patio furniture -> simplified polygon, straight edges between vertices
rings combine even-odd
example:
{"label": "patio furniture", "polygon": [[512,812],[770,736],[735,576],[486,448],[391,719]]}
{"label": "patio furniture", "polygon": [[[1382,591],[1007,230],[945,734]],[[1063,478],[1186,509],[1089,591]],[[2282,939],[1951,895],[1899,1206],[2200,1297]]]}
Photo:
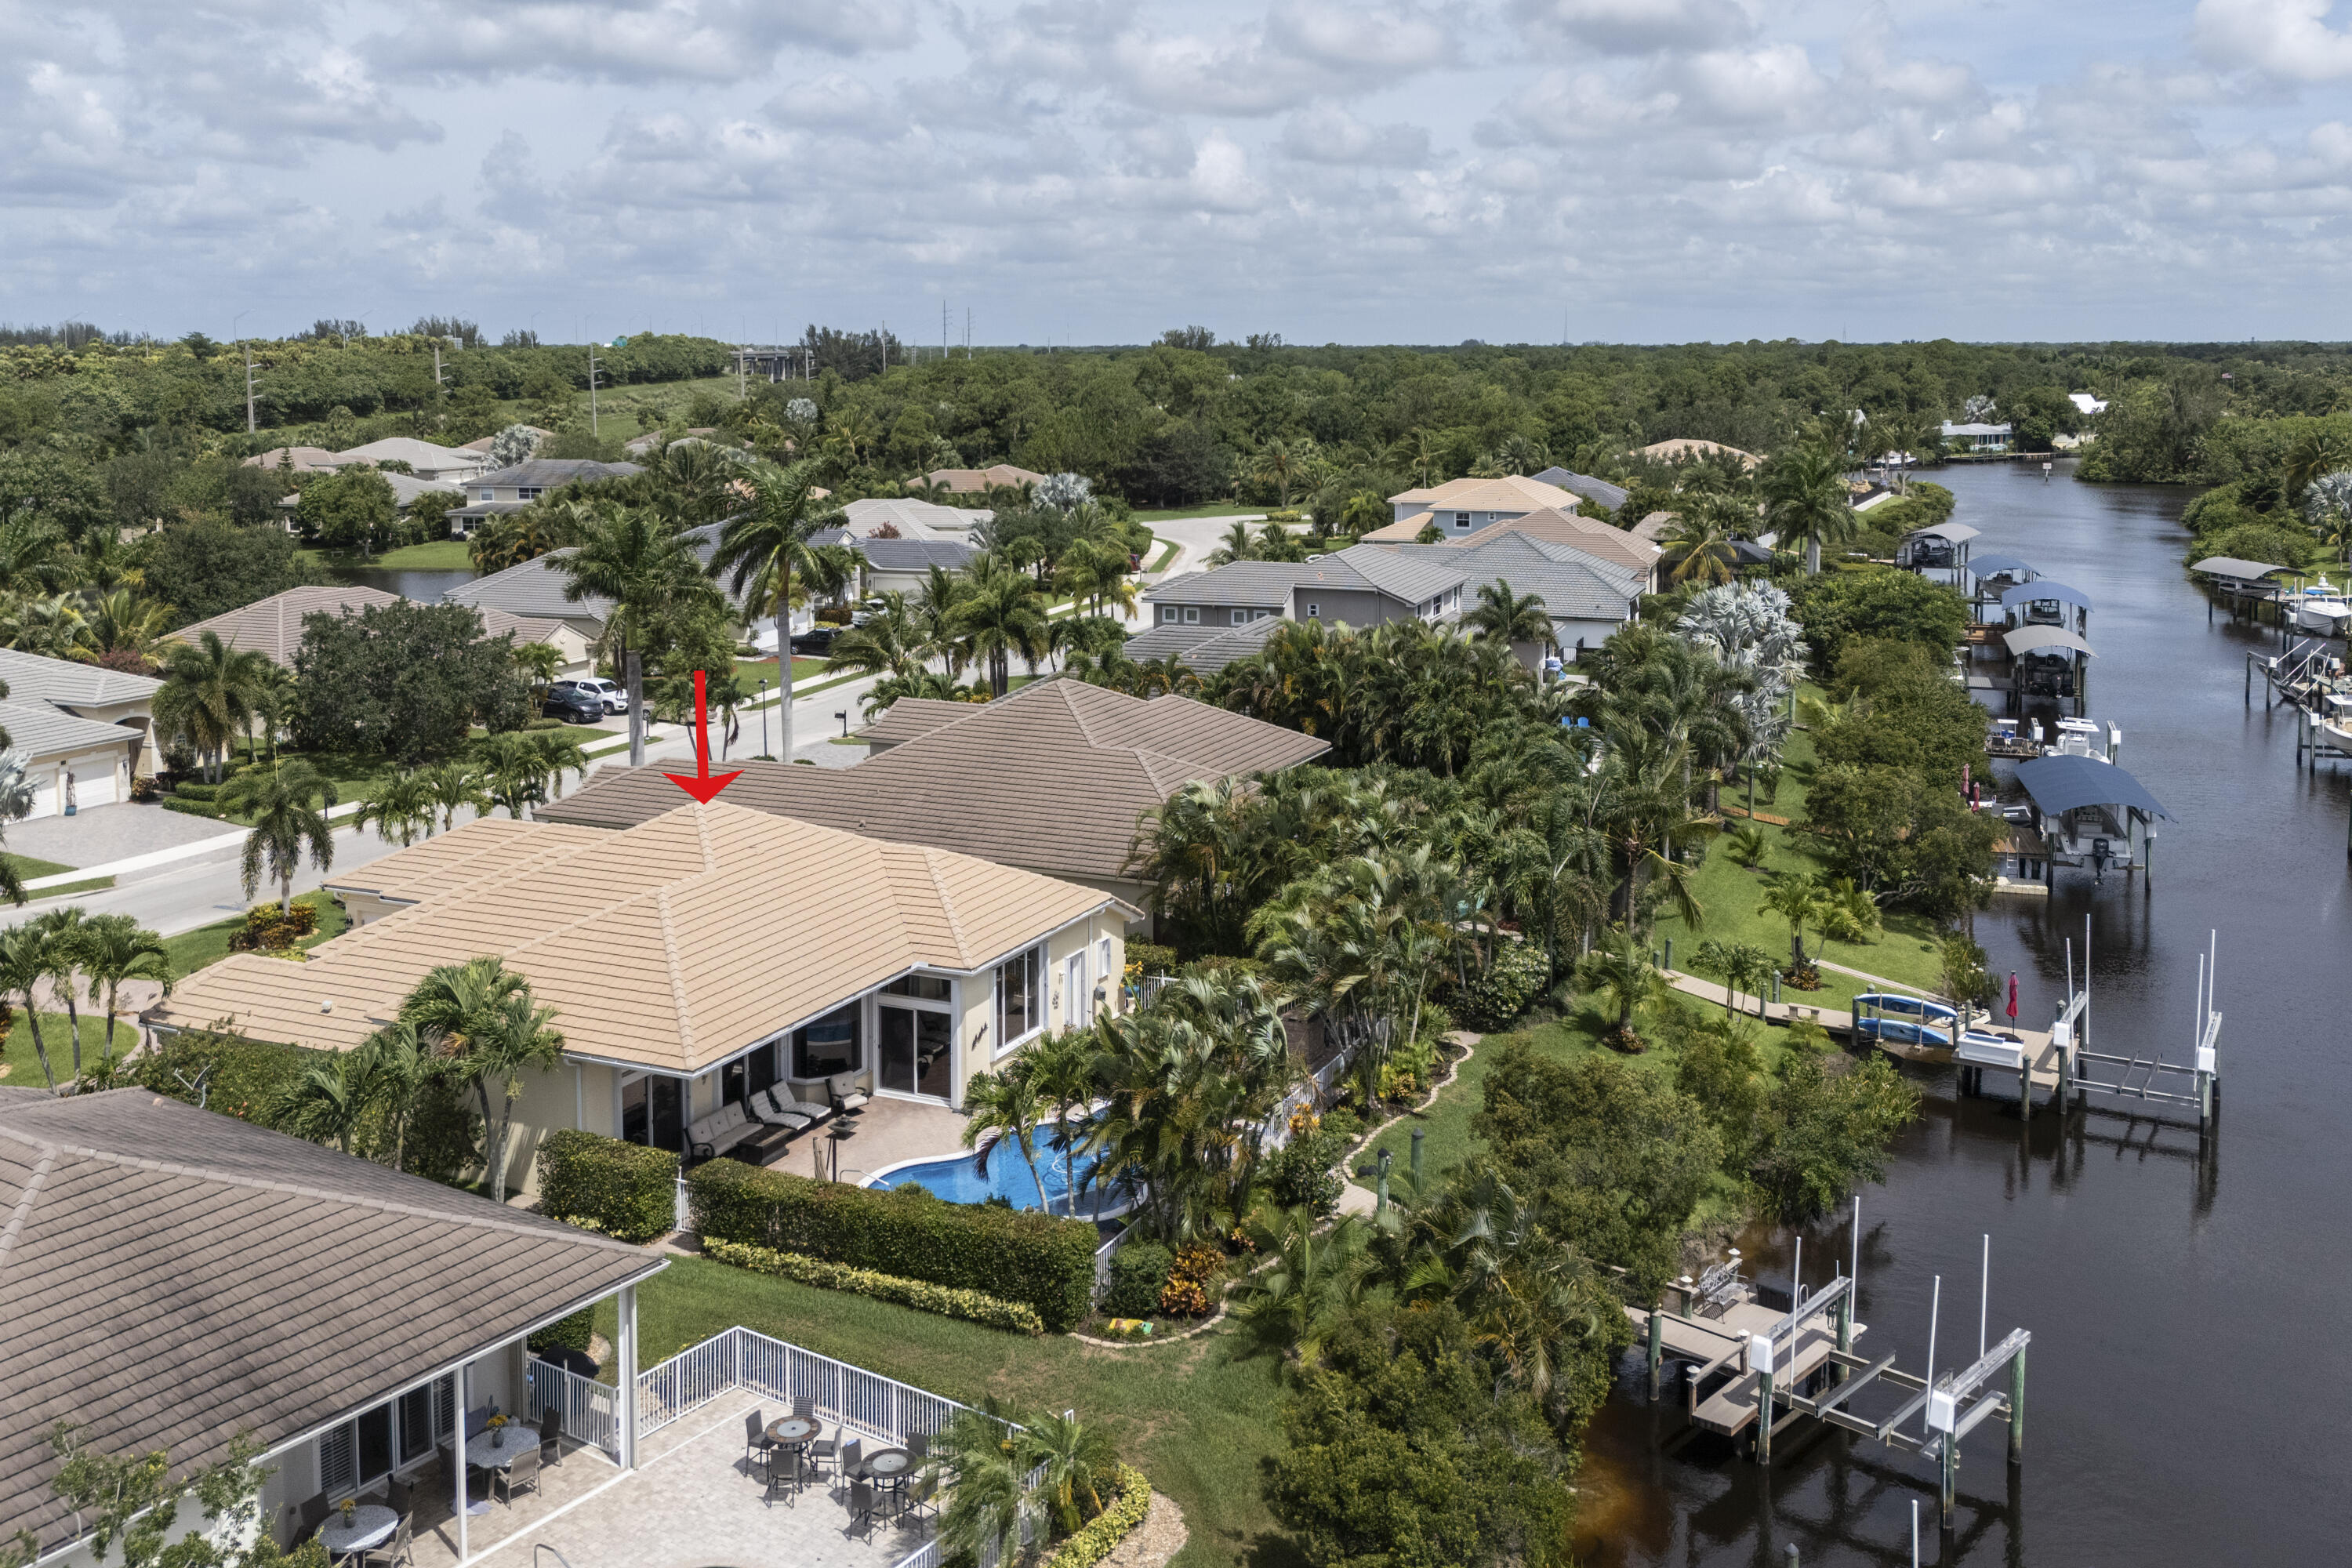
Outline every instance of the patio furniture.
{"label": "patio furniture", "polygon": [[402,1517],[388,1507],[365,1503],[352,1509],[348,1523],[340,1510],[334,1510],[320,1527],[317,1537],[331,1558],[337,1559],[356,1554],[390,1539],[395,1531]]}
{"label": "patio furniture", "polygon": [[413,1487],[395,1478],[387,1487],[386,1504],[397,1513],[407,1514],[413,1510],[414,1501]]}
{"label": "patio furniture", "polygon": [[469,1439],[486,1431],[488,1419],[496,1411],[495,1404],[487,1404],[466,1412],[464,1421],[464,1436]]}
{"label": "patio furniture", "polygon": [[402,1511],[393,1542],[387,1547],[364,1552],[360,1558],[360,1568],[413,1568],[414,1561],[412,1529],[413,1516],[406,1511]]}
{"label": "patio furniture", "polygon": [[503,1500],[510,1508],[518,1492],[540,1489],[540,1456],[536,1447],[525,1447],[518,1452],[507,1468],[492,1475],[493,1497],[503,1491]]}
{"label": "patio furniture", "polygon": [[762,1411],[755,1408],[745,1415],[746,1460],[766,1458],[772,1450],[779,1446],[768,1432]]}
{"label": "patio furniture", "polygon": [[894,1489],[903,1487],[909,1473],[918,1462],[905,1447],[884,1447],[865,1457],[863,1472],[867,1479]]}
{"label": "patio furniture", "polygon": [[935,1500],[940,1484],[940,1479],[937,1471],[927,1471],[917,1479],[906,1494],[903,1507],[906,1511],[919,1516],[927,1512],[935,1515],[938,1510]]}
{"label": "patio furniture", "polygon": [[842,1073],[826,1081],[833,1108],[836,1113],[846,1116],[857,1114],[869,1101],[869,1096],[857,1086],[855,1073]]}
{"label": "patio furniture", "polygon": [[511,1466],[521,1453],[529,1450],[536,1466],[538,1447],[537,1435],[524,1427],[511,1426],[485,1432],[468,1440],[464,1453],[469,1468],[495,1473]]}
{"label": "patio furniture", "polygon": [[332,1503],[322,1491],[301,1502],[298,1510],[299,1519],[294,1544],[299,1544],[316,1534],[332,1510]]}
{"label": "patio furniture", "polygon": [[759,1131],[740,1139],[725,1151],[725,1157],[755,1165],[766,1165],[782,1153],[795,1135],[795,1130],[785,1125],[761,1126]]}
{"label": "patio furniture", "polygon": [[562,1417],[560,1410],[551,1406],[543,1415],[540,1429],[541,1458],[543,1464],[561,1464],[561,1441],[562,1434]]}
{"label": "patio furniture", "polygon": [[925,1433],[916,1433],[910,1435],[907,1440],[906,1446],[909,1454],[919,1460],[929,1458],[930,1436]]}
{"label": "patio furniture", "polygon": [[792,1402],[792,1414],[797,1416],[814,1416],[815,1402],[813,1396],[795,1396]]}
{"label": "patio furniture", "polygon": [[852,1483],[849,1503],[850,1521],[844,1532],[845,1536],[854,1534],[861,1525],[870,1529],[877,1501],[875,1488],[864,1481],[856,1481]]}
{"label": "patio furniture", "polygon": [[801,1477],[800,1462],[802,1454],[822,1433],[822,1423],[811,1415],[798,1414],[779,1418],[766,1426],[763,1436],[769,1448],[769,1463],[772,1478],[775,1453],[786,1453],[792,1458],[793,1484],[797,1489]]}
{"label": "patio furniture", "polygon": [[845,1480],[863,1477],[863,1438],[850,1438],[841,1447],[838,1463],[838,1472]]}
{"label": "patio furniture", "polygon": [[841,1436],[842,1428],[836,1426],[834,1437],[817,1436],[808,1447],[807,1455],[813,1469],[822,1475],[825,1465],[836,1460]]}
{"label": "patio furniture", "polygon": [[714,1158],[723,1149],[730,1150],[752,1124],[751,1117],[740,1103],[730,1103],[692,1121],[688,1133],[688,1157],[697,1160]]}

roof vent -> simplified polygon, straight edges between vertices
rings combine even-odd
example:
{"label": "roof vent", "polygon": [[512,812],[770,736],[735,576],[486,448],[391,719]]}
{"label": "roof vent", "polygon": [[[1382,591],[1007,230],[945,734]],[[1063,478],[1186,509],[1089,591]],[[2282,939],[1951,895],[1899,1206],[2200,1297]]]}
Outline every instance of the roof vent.
{"label": "roof vent", "polygon": [[323,1014],[331,1014],[334,1005],[331,999],[322,999],[320,1005],[320,1011]]}

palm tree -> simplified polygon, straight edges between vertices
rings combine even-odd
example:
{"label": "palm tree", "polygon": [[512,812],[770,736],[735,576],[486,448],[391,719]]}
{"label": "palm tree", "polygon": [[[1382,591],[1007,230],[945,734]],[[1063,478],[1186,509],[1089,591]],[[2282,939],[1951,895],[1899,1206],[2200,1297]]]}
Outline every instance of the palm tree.
{"label": "palm tree", "polygon": [[1296,1359],[1302,1367],[1316,1366],[1323,1341],[1360,1295],[1369,1277],[1365,1255],[1369,1236],[1360,1216],[1339,1215],[1326,1231],[1311,1208],[1281,1210],[1270,1223],[1263,1217],[1252,1222],[1249,1234],[1255,1256],[1267,1261],[1238,1289],[1234,1314],[1261,1350]]}
{"label": "palm tree", "polygon": [[278,757],[278,737],[292,718],[299,699],[294,671],[273,661],[266,661],[258,668],[251,711],[246,722],[248,765],[256,760],[256,729],[267,742],[270,761],[274,763]]}
{"label": "palm tree", "polygon": [[72,1081],[78,1086],[81,1078],[81,1046],[78,1005],[79,975],[89,934],[87,915],[78,905],[46,911],[34,921],[47,938],[49,980],[66,1003],[71,1051]]}
{"label": "palm tree", "polygon": [[1698,497],[1684,508],[1666,541],[1666,558],[1671,563],[1667,578],[1674,583],[1721,584],[1732,580],[1731,546],[1734,530],[1748,510],[1730,497],[1711,494]]}
{"label": "palm tree", "polygon": [[1207,558],[1207,565],[1216,567],[1258,558],[1259,542],[1251,533],[1246,521],[1237,521],[1230,525],[1220,544]]}
{"label": "palm tree", "polygon": [[1018,1461],[1026,1473],[1037,1476],[1036,1492],[1042,1493],[1054,1515],[1055,1531],[1066,1535],[1103,1510],[1101,1489],[1116,1479],[1118,1458],[1109,1436],[1098,1426],[1082,1421],[1073,1413],[1034,1415],[1025,1422],[1018,1445]]}
{"label": "palm tree", "polygon": [[724,524],[709,568],[712,577],[727,574],[731,590],[743,600],[746,614],[772,616],[778,643],[780,757],[789,761],[793,754],[792,658],[789,626],[793,573],[812,568],[814,534],[846,524],[845,513],[814,498],[814,465],[803,461],[783,468],[763,460],[747,466],[740,478],[751,492],[749,507]]}
{"label": "palm tree", "polygon": [[406,847],[431,834],[436,822],[436,805],[426,773],[415,770],[389,780],[374,797],[362,801],[351,822],[361,832],[373,826],[384,839]]}
{"label": "palm tree", "polygon": [[505,969],[497,958],[485,957],[431,970],[401,1004],[400,1021],[414,1026],[420,1039],[433,1041],[454,1071],[474,1084],[488,1137],[486,1152],[492,1200],[505,1202],[507,1154],[513,1107],[524,1069],[550,1069],[562,1060],[562,1035],[550,1027],[555,1010],[534,1006],[528,980]]}
{"label": "palm tree", "polygon": [[870,614],[863,625],[851,627],[836,637],[826,653],[829,664],[870,674],[903,676],[919,669],[936,650],[905,593],[890,590],[880,595],[881,608]]}
{"label": "palm tree", "polygon": [[950,1490],[939,1521],[939,1540],[947,1560],[1009,1562],[1015,1553],[1024,1509],[1030,1497],[1026,1479],[1030,1467],[1022,1462],[1015,1433],[999,1414],[992,1395],[978,1409],[960,1408],[945,1431],[934,1437],[927,1468],[948,1479]]}
{"label": "palm tree", "polygon": [[1809,967],[1801,941],[1805,923],[1817,920],[1823,910],[1824,894],[1818,877],[1810,872],[1784,872],[1776,879],[1760,902],[1757,913],[1779,914],[1789,924],[1790,934],[1790,973],[1796,973]]}
{"label": "palm tree", "polygon": [[152,702],[153,724],[160,740],[184,739],[205,763],[207,780],[218,781],[221,761],[236,734],[249,723],[259,698],[268,661],[258,650],[230,650],[215,633],[205,632],[194,645],[183,644],[173,652]]}
{"label": "palm tree", "polygon": [[1517,595],[1507,580],[1499,579],[1478,587],[1476,603],[1462,618],[1462,625],[1472,633],[1505,643],[1530,643],[1546,649],[1555,644],[1554,626],[1539,595]]}
{"label": "palm tree", "polygon": [[173,979],[169,953],[159,933],[140,926],[132,916],[118,914],[90,916],[85,929],[82,966],[87,978],[89,1001],[99,1002],[102,991],[106,1023],[105,1062],[111,1064],[119,993],[123,982],[134,979],[158,980],[168,996]]}
{"label": "palm tree", "polygon": [[1051,1109],[1054,1130],[1048,1136],[1049,1144],[1062,1150],[1065,1167],[1065,1190],[1075,1197],[1078,1190],[1076,1157],[1084,1132],[1076,1121],[1078,1113],[1087,1108],[1096,1097],[1095,1043],[1091,1028],[1070,1028],[1031,1045],[1022,1058],[1028,1078],[1039,1100]]}
{"label": "palm tree", "polygon": [[1774,454],[1765,464],[1760,479],[1767,508],[1765,517],[1783,542],[1802,539],[1805,546],[1805,569],[1808,574],[1819,574],[1822,545],[1839,543],[1852,537],[1857,527],[1845,481],[1845,454],[1843,439],[1818,429],[1791,447]]}
{"label": "palm tree", "polygon": [[1378,528],[1392,520],[1392,510],[1386,499],[1374,490],[1361,489],[1350,494],[1342,505],[1339,521],[1349,534],[1360,535]]}
{"label": "palm tree", "polygon": [[262,880],[266,860],[268,878],[282,887],[281,910],[290,912],[293,898],[292,882],[307,847],[312,865],[322,873],[331,868],[333,858],[332,829],[322,808],[337,804],[337,787],[304,760],[278,763],[267,771],[242,773],[224,787],[216,800],[226,809],[252,822],[240,863],[243,891],[249,900]]}
{"label": "palm tree", "polygon": [[475,769],[464,763],[451,759],[414,773],[425,798],[440,811],[443,831],[453,829],[457,811],[469,806],[486,814],[492,805]]}
{"label": "palm tree", "polygon": [[1672,989],[1654,964],[1650,952],[1632,931],[1620,931],[1612,942],[1597,946],[1579,961],[1575,978],[1580,988],[1591,993],[1612,1026],[1604,1037],[1618,1048],[1639,1052],[1643,1046],[1633,1027],[1637,1016],[1666,998]]}
{"label": "palm tree", "polygon": [[[93,662],[105,661],[110,655],[122,664],[134,666],[142,672],[154,666],[158,654],[173,642],[167,632],[171,618],[170,607],[158,599],[135,597],[131,588],[120,587],[93,599],[84,612],[90,645],[87,657]],[[97,530],[92,538],[108,531]]]}
{"label": "palm tree", "polygon": [[314,1142],[333,1141],[343,1154],[351,1155],[352,1138],[370,1109],[366,1068],[358,1051],[339,1053],[312,1064],[283,1088],[266,1108],[267,1124],[278,1131]]}
{"label": "palm tree", "polygon": [[575,604],[592,596],[609,600],[614,605],[604,636],[615,668],[625,672],[629,652],[643,647],[647,622],[671,607],[714,596],[690,542],[668,531],[648,509],[609,507],[584,510],[579,548],[555,560],[554,570],[566,579],[565,599]]}
{"label": "palm tree", "polygon": [[1015,1059],[1002,1074],[984,1071],[974,1076],[965,1090],[966,1121],[961,1138],[965,1146],[976,1150],[975,1167],[984,1179],[991,1156],[1010,1142],[1030,1171],[1038,1192],[1041,1208],[1051,1213],[1051,1205],[1037,1163],[1035,1135],[1045,1111],[1044,1100],[1023,1059]]}
{"label": "palm tree", "polygon": [[65,538],[55,523],[28,506],[13,510],[0,522],[0,592],[25,596],[53,595],[70,585],[74,564],[66,551]]}
{"label": "palm tree", "polygon": [[[28,814],[33,804],[34,787],[26,774],[22,760],[0,754],[0,823],[20,820]],[[0,856],[0,895],[17,907],[26,903],[26,894],[20,874],[5,856]],[[4,752],[13,743],[5,728],[0,728],[0,752]],[[0,681],[0,698],[6,694],[5,681]]]}
{"label": "palm tree", "polygon": [[1314,444],[1310,438],[1286,439],[1270,437],[1262,446],[1255,458],[1252,474],[1259,481],[1277,488],[1280,508],[1289,509],[1291,489],[1299,479],[1302,469],[1314,461]]}
{"label": "palm tree", "polygon": [[32,1033],[36,1054],[47,1087],[53,1094],[58,1088],[36,1004],[37,990],[50,973],[51,961],[47,933],[36,922],[26,922],[0,932],[0,994],[18,996]]}
{"label": "palm tree", "polygon": [[562,669],[563,659],[562,652],[552,644],[545,641],[515,642],[510,657],[517,669],[530,680],[534,689],[542,689],[551,685]]}
{"label": "palm tree", "polygon": [[520,820],[530,806],[545,799],[549,768],[547,758],[534,734],[523,731],[512,731],[487,736],[477,744],[477,775],[487,796],[493,803],[507,809],[511,818]]}
{"label": "palm tree", "polygon": [[[551,798],[562,799],[562,777],[567,771],[583,782],[589,761],[582,742],[568,730],[526,731],[540,752],[544,764]],[[731,717],[733,707],[742,701],[742,693],[735,685],[731,674],[709,688],[709,702]]]}
{"label": "palm tree", "polygon": [[1031,576],[994,556],[981,556],[969,574],[967,593],[955,610],[954,637],[969,660],[984,666],[992,696],[1002,698],[1009,690],[1011,660],[1018,655],[1033,673],[1049,650],[1049,633],[1042,596]]}
{"label": "palm tree", "polygon": [[2308,486],[2326,474],[2352,466],[2352,442],[2340,432],[2316,428],[2297,440],[2287,451],[2281,478],[2283,490],[2290,502],[2300,502]]}

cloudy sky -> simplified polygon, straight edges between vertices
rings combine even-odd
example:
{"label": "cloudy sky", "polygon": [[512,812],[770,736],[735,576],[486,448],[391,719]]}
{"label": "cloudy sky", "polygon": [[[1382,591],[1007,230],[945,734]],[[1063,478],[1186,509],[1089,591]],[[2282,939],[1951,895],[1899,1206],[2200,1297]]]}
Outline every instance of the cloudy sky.
{"label": "cloudy sky", "polygon": [[160,333],[280,333],[333,315],[391,329],[431,310],[570,342],[649,328],[765,341],[814,320],[939,342],[942,305],[982,342],[1135,342],[1183,321],[1305,342],[1809,340],[2352,337],[2352,0],[1058,0],[991,6],[907,0],[119,0],[89,6],[0,0],[0,319],[80,318]]}

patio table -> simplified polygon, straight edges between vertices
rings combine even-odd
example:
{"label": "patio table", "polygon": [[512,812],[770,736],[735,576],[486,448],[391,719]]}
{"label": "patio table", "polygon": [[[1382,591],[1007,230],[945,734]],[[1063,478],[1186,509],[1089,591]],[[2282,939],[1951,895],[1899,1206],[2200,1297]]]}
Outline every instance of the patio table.
{"label": "patio table", "polygon": [[866,1455],[862,1468],[866,1478],[894,1486],[903,1483],[904,1477],[914,1468],[916,1461],[909,1452],[902,1447],[884,1447]]}
{"label": "patio table", "polygon": [[516,1424],[503,1428],[504,1439],[502,1443],[496,1441],[497,1434],[488,1429],[467,1441],[466,1458],[468,1464],[484,1468],[506,1468],[525,1447],[535,1448],[540,1445],[537,1431]]}
{"label": "patio table", "polygon": [[318,1537],[331,1557],[340,1557],[375,1547],[390,1538],[398,1525],[399,1515],[388,1506],[362,1505],[354,1508],[350,1523],[345,1523],[340,1510],[331,1512],[318,1532]]}
{"label": "patio table", "polygon": [[770,1423],[765,1430],[766,1437],[779,1448],[793,1455],[793,1483],[796,1489],[801,1481],[801,1457],[807,1445],[823,1431],[823,1422],[814,1416],[788,1415]]}

